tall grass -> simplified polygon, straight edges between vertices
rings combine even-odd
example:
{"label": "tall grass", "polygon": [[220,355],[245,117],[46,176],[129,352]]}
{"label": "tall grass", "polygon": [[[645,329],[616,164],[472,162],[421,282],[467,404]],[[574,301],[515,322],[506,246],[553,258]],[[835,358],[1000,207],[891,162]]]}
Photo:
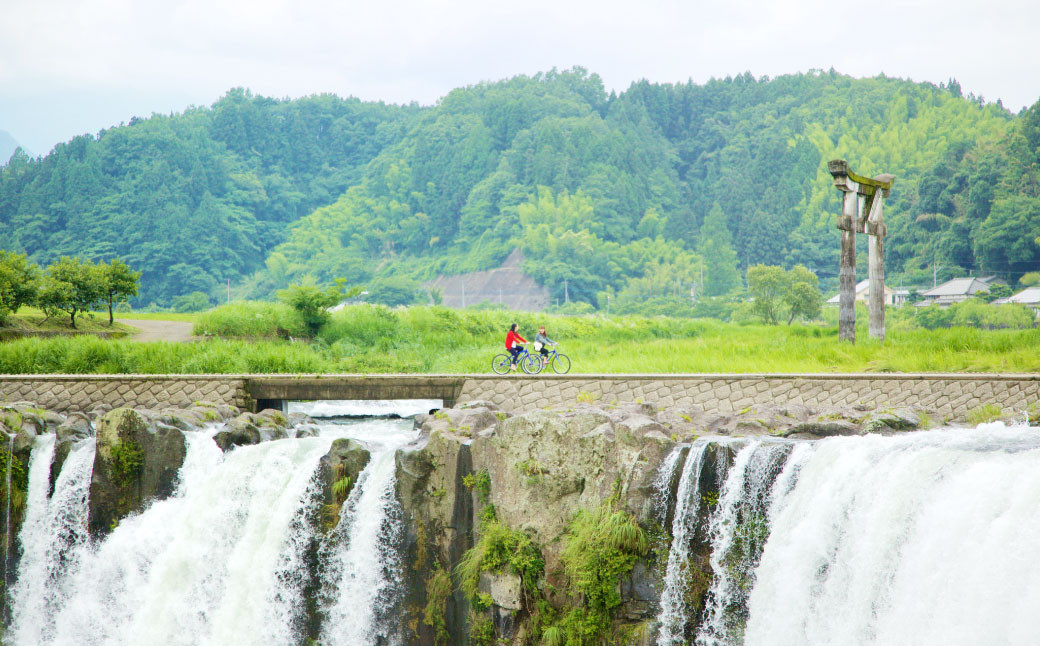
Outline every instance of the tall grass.
{"label": "tall grass", "polygon": [[332,315],[330,322],[312,342],[278,339],[302,333],[302,324],[290,309],[280,304],[237,303],[198,316],[195,332],[234,337],[195,343],[134,343],[88,338],[24,339],[0,345],[0,373],[231,373],[392,372],[489,373],[491,356],[503,351],[504,334],[513,321],[530,341],[539,323],[571,358],[573,373],[700,373],[908,372],[1040,372],[1040,330],[914,329],[891,326],[886,342],[869,341],[863,320],[854,346],[838,342],[836,327],[829,325],[789,326],[738,325],[711,320],[636,317],[566,316],[498,311],[453,310],[440,307],[387,308],[373,305],[354,305]]}
{"label": "tall grass", "polygon": [[196,315],[192,334],[199,336],[211,335],[227,338],[300,338],[306,334],[306,327],[300,315],[284,303],[255,302],[237,302],[215,308],[206,312]]}

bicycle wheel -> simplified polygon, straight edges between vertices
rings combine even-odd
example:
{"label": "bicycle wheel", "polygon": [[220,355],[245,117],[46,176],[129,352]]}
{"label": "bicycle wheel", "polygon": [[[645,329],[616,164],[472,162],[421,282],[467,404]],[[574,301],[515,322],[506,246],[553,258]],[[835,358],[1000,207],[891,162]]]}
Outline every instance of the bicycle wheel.
{"label": "bicycle wheel", "polygon": [[526,374],[536,374],[540,372],[543,366],[539,355],[527,354],[521,360],[521,367]]}
{"label": "bicycle wheel", "polygon": [[562,354],[557,354],[552,361],[552,367],[554,372],[558,374],[565,374],[569,372],[571,365],[570,358]]}
{"label": "bicycle wheel", "polygon": [[504,354],[497,354],[492,361],[492,369],[494,373],[501,375],[507,374],[510,371],[511,359],[510,355]]}

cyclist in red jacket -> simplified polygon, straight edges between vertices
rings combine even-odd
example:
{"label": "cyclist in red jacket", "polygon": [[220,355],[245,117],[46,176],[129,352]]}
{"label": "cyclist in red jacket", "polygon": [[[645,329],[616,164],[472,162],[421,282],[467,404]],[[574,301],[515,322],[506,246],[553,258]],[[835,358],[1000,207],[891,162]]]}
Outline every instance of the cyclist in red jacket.
{"label": "cyclist in red jacket", "polygon": [[527,342],[517,331],[518,324],[513,323],[507,333],[505,341],[505,347],[512,357],[510,369],[516,371],[516,363],[519,355],[523,348],[522,344]]}

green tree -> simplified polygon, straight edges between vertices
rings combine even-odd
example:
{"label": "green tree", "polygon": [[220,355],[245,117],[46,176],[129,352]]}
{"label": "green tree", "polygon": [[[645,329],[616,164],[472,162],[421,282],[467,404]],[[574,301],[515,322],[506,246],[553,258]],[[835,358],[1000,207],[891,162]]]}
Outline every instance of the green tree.
{"label": "green tree", "polygon": [[991,303],[997,299],[1009,297],[1014,293],[1010,286],[1004,285],[996,284],[991,286],[989,290],[976,294],[976,297],[986,303]]}
{"label": "green tree", "polygon": [[114,324],[113,307],[115,303],[121,302],[138,295],[138,284],[142,273],[133,270],[120,259],[114,259],[107,264],[101,264],[97,266],[102,282],[102,292],[103,300],[107,304],[109,317],[109,327]]}
{"label": "green tree", "polygon": [[788,311],[788,326],[792,323],[796,317],[809,320],[818,318],[822,308],[823,298],[818,286],[818,279],[816,275],[803,266],[798,265],[785,273],[788,287],[781,299]]}
{"label": "green tree", "polygon": [[813,319],[819,316],[822,305],[822,295],[818,288],[817,276],[800,264],[787,272],[780,267],[763,265],[750,266],[747,272],[748,291],[753,300],[752,309],[754,314],[761,317],[768,324],[776,325],[785,316],[789,325],[797,318]]}
{"label": "green tree", "polygon": [[206,310],[212,305],[209,297],[205,292],[197,291],[186,295],[179,296],[172,301],[172,307],[175,312],[198,312]]}
{"label": "green tree", "polygon": [[709,212],[700,230],[698,250],[704,261],[704,275],[703,296],[719,296],[727,294],[740,286],[737,256],[732,246],[732,236],[726,224],[726,218],[720,206],[716,202]]}
{"label": "green tree", "polygon": [[753,300],[752,309],[755,315],[760,316],[767,324],[777,325],[782,312],[782,299],[788,287],[786,272],[780,267],[757,264],[748,268],[746,276],[749,294]]}
{"label": "green tree", "polygon": [[98,266],[75,257],[62,256],[60,260],[48,266],[39,291],[38,302],[48,315],[64,312],[70,315],[71,328],[76,329],[75,318],[78,313],[91,310],[104,298],[104,279]]}
{"label": "green tree", "polygon": [[7,316],[17,311],[21,306],[33,303],[36,298],[39,287],[39,270],[38,266],[28,261],[26,255],[0,249],[0,322],[4,321]]}
{"label": "green tree", "polygon": [[384,276],[373,279],[367,286],[368,300],[390,306],[409,305],[416,303],[419,298],[420,290],[417,282],[402,276]]}
{"label": "green tree", "polygon": [[310,335],[315,336],[329,320],[329,308],[339,303],[343,299],[358,295],[361,291],[361,287],[355,287],[345,291],[343,280],[337,280],[335,284],[323,290],[313,285],[294,285],[277,293],[280,299],[299,313]]}

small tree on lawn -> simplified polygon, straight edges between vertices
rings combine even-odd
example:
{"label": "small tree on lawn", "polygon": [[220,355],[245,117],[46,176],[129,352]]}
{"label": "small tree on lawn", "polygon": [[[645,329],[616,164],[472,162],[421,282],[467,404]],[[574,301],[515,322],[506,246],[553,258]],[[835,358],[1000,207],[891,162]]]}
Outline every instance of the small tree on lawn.
{"label": "small tree on lawn", "polygon": [[822,295],[818,288],[817,276],[800,264],[787,272],[777,266],[755,265],[748,268],[747,273],[748,292],[753,298],[752,311],[770,325],[778,325],[781,317],[786,317],[789,325],[797,318],[813,319],[819,316],[822,305]]}
{"label": "small tree on lawn", "polygon": [[104,279],[102,275],[102,269],[90,262],[63,256],[60,260],[49,266],[43,279],[38,299],[40,305],[49,316],[61,312],[69,314],[72,329],[76,329],[75,318],[78,313],[88,311],[101,302],[104,296]]}
{"label": "small tree on lawn", "polygon": [[281,300],[299,313],[310,335],[315,336],[327,322],[329,318],[328,308],[337,304],[345,298],[350,298],[359,294],[362,288],[360,286],[345,290],[343,279],[337,279],[334,285],[323,290],[313,285],[292,285],[287,289],[279,291],[278,295]]}
{"label": "small tree on lawn", "polygon": [[113,259],[110,263],[97,265],[102,280],[103,300],[107,303],[109,316],[109,326],[113,325],[114,321],[113,312],[113,304],[124,301],[131,297],[138,295],[138,282],[142,272],[134,271],[119,259]]}
{"label": "small tree on lawn", "polygon": [[8,315],[15,313],[21,306],[31,304],[35,301],[39,287],[39,269],[37,265],[28,261],[26,255],[0,249],[0,322],[4,321]]}
{"label": "small tree on lawn", "polygon": [[785,272],[789,287],[782,297],[782,300],[788,309],[788,326],[792,323],[796,317],[810,320],[818,318],[822,308],[823,298],[818,286],[818,277],[801,264]]}
{"label": "small tree on lawn", "polygon": [[752,311],[767,323],[773,325],[778,324],[781,313],[781,299],[789,286],[784,270],[780,267],[757,264],[748,268],[746,275],[749,295],[753,298]]}

